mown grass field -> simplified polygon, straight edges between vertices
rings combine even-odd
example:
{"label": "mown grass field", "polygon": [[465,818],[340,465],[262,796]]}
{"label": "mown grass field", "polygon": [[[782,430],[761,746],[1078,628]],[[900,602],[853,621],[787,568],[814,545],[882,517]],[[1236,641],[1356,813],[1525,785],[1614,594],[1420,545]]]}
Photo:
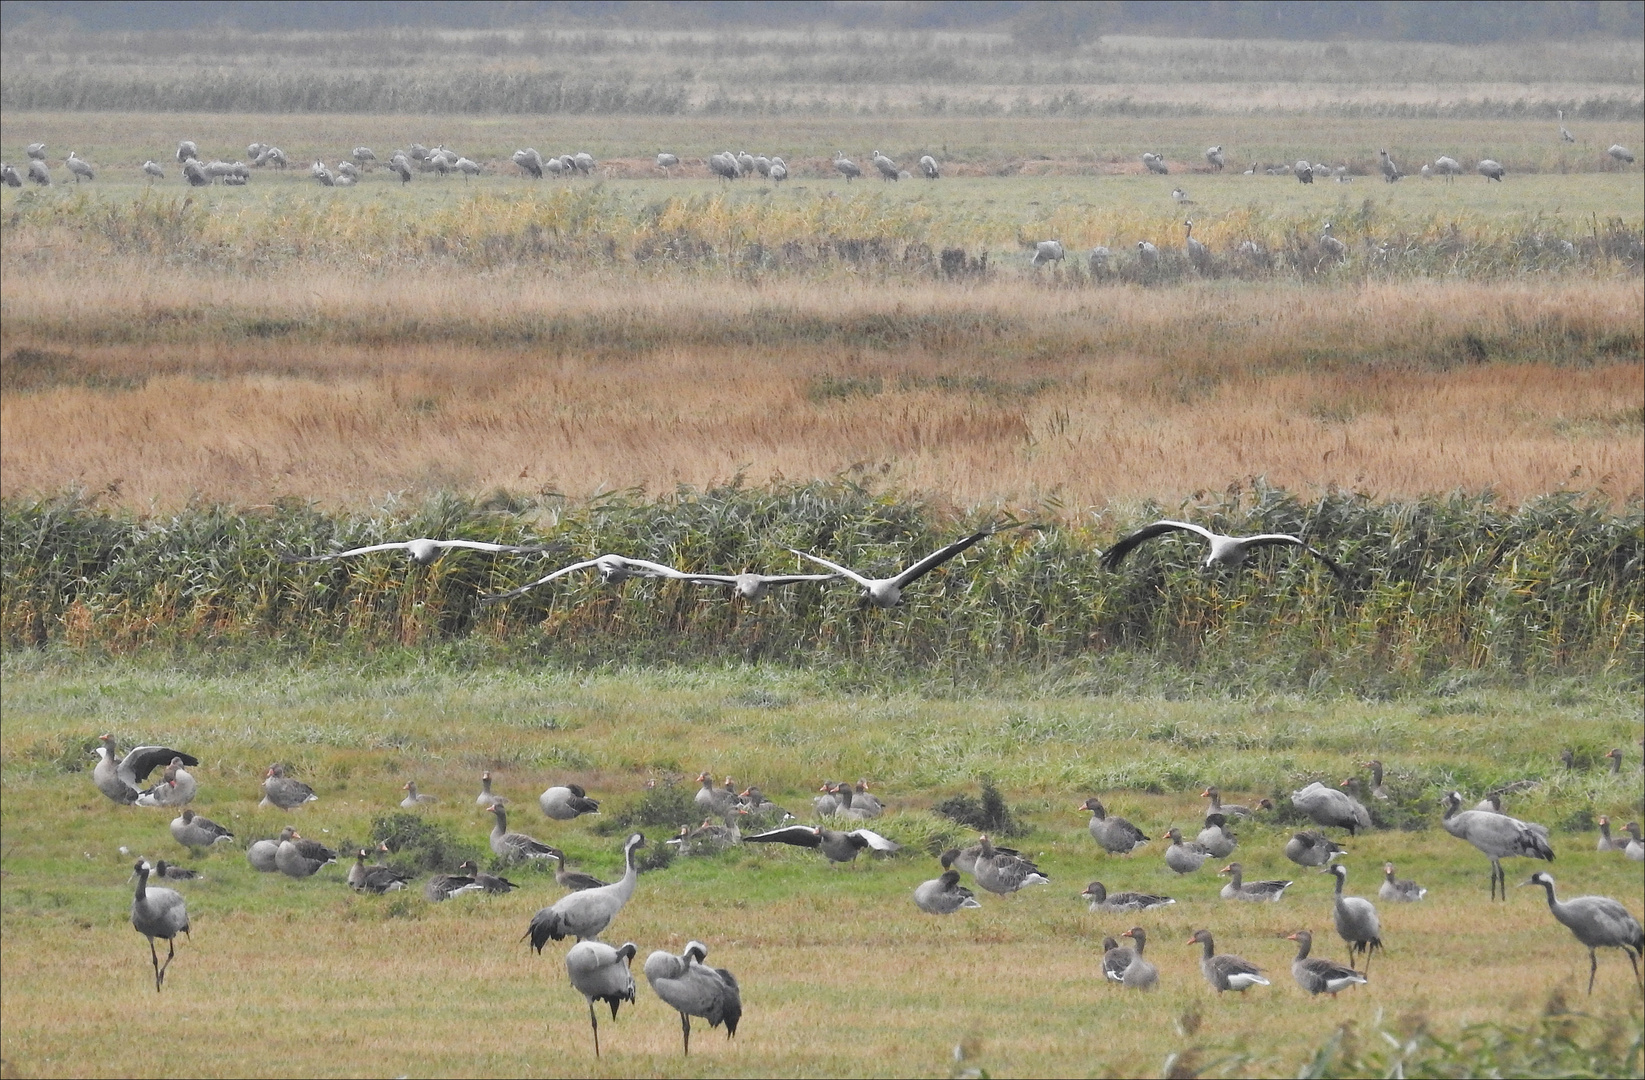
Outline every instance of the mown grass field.
{"label": "mown grass field", "polygon": [[[1512,811],[1552,827],[1562,889],[1613,894],[1638,910],[1638,865],[1593,852],[1592,814],[1638,815],[1637,699],[1576,681],[1386,704],[1273,695],[1250,701],[1045,696],[1027,682],[990,696],[950,699],[919,683],[841,694],[822,672],[722,671],[463,673],[404,656],[377,670],[326,666],[243,671],[12,652],[5,666],[4,1058],[13,1074],[118,1074],[945,1075],[957,1043],[990,1075],[1153,1075],[1169,1055],[1195,1049],[1210,1075],[1292,1074],[1345,1022],[1365,1041],[1427,1028],[1447,1040],[1469,1022],[1533,1027],[1553,999],[1623,1026],[1598,1068],[1628,1069],[1622,1051],[1639,1024],[1637,985],[1618,954],[1603,957],[1594,998],[1585,997],[1586,956],[1530,889],[1490,904],[1483,856],[1434,828],[1436,793],[1532,778],[1542,785],[1510,800]],[[742,981],[746,1014],[736,1041],[700,1031],[691,1060],[679,1059],[677,1019],[641,983],[639,1005],[602,1030],[605,1059],[593,1062],[583,1002],[566,984],[558,946],[537,958],[519,938],[531,913],[560,894],[549,876],[521,871],[519,893],[478,903],[352,896],[334,867],[305,882],[252,873],[237,848],[192,860],[166,834],[170,812],[119,808],[100,797],[70,751],[102,731],[185,746],[202,757],[200,810],[248,838],[275,833],[286,818],[255,810],[257,781],[268,760],[286,759],[322,796],[294,819],[307,835],[359,843],[408,779],[445,800],[425,815],[482,851],[487,824],[471,803],[483,768],[518,802],[510,824],[565,847],[586,869],[609,874],[621,837],[596,833],[599,817],[551,824],[531,799],[548,781],[579,779],[614,812],[639,800],[645,780],[707,768],[762,787],[800,814],[823,776],[867,775],[892,804],[882,830],[911,844],[907,855],[832,870],[810,852],[745,849],[648,872],[608,937],[652,950],[700,937]],[[1305,1000],[1289,978],[1289,931],[1311,927],[1334,956],[1327,881],[1282,859],[1283,824],[1240,829],[1246,873],[1298,880],[1279,906],[1221,902],[1209,868],[1181,880],[1162,866],[1159,843],[1129,859],[1100,858],[1073,806],[1091,791],[1151,832],[1198,821],[1203,783],[1251,798],[1349,774],[1372,753],[1387,761],[1405,826],[1349,840],[1350,892],[1373,893],[1384,858],[1432,890],[1420,906],[1382,909],[1388,952],[1373,963],[1371,985],[1337,1000]],[[962,832],[928,809],[989,773],[1032,830],[1015,842],[1040,860],[1054,884],[944,920],[919,914],[908,895],[937,865],[918,844]],[[195,927],[158,996],[125,917],[129,863],[120,848],[201,866],[208,879],[185,886]],[[1208,925],[1220,944],[1269,968],[1274,986],[1220,1001],[1202,982],[1187,936]],[[1163,983],[1158,995],[1130,995],[1099,981],[1099,940],[1143,924]],[[1090,914],[1074,896],[1090,879],[1178,896],[1177,906],[1135,918]],[[87,1039],[87,1020],[111,1033],[209,1026],[210,1039]],[[1628,750],[1624,775],[1599,772],[1605,747]],[[1554,756],[1571,744],[1588,770],[1565,775]]]}

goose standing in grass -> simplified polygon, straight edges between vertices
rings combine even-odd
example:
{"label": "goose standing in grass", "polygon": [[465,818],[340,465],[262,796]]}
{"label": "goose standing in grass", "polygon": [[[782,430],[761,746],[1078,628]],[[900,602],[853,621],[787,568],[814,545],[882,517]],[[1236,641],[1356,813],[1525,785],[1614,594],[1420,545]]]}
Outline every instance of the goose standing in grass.
{"label": "goose standing in grass", "polygon": [[1292,965],[1293,976],[1299,987],[1312,995],[1329,993],[1334,999],[1339,992],[1368,982],[1367,977],[1350,967],[1346,967],[1324,958],[1309,956],[1312,943],[1311,931],[1302,930],[1291,934],[1286,937],[1298,943],[1298,951]]}
{"label": "goose standing in grass", "polygon": [[490,847],[499,858],[511,861],[551,857],[552,847],[525,834],[508,830],[505,804],[504,800],[499,799],[486,809],[496,817],[489,839]]}
{"label": "goose standing in grass", "polygon": [[1220,566],[1235,568],[1241,566],[1253,549],[1265,546],[1297,546],[1321,561],[1340,579],[1345,576],[1344,570],[1333,560],[1298,537],[1287,534],[1261,534],[1239,537],[1220,534],[1195,524],[1171,520],[1159,520],[1121,539],[1103,555],[1103,566],[1109,570],[1116,570],[1128,553],[1143,543],[1171,532],[1191,532],[1204,538],[1209,546],[1202,567],[1208,570]]}
{"label": "goose standing in grass", "polygon": [[1645,841],[1641,837],[1639,825],[1635,822],[1630,822],[1624,827],[1630,838],[1625,844],[1623,850],[1625,857],[1633,861],[1645,861]]}
{"label": "goose standing in grass", "polygon": [[473,860],[466,860],[459,865],[459,870],[465,871],[473,880],[479,891],[492,895],[506,894],[520,886],[506,878],[481,871]]}
{"label": "goose standing in grass", "polygon": [[247,862],[258,872],[270,873],[279,871],[277,856],[281,844],[292,838],[295,833],[294,827],[287,825],[276,839],[260,839],[247,848]]}
{"label": "goose standing in grass", "polygon": [[1186,842],[1182,839],[1179,827],[1173,827],[1160,838],[1172,841],[1164,853],[1165,862],[1170,869],[1179,874],[1187,874],[1197,871],[1210,856],[1209,852],[1201,845],[1196,842]]}
{"label": "goose standing in grass", "polygon": [[544,815],[553,820],[572,820],[583,814],[599,813],[599,803],[587,797],[586,791],[577,784],[549,786],[539,797],[539,805]]}
{"label": "goose standing in grass", "polygon": [[500,602],[522,595],[558,578],[583,569],[594,568],[598,570],[603,584],[616,585],[633,578],[658,578],[681,579],[686,575],[673,568],[645,560],[631,559],[612,554],[606,554],[590,560],[581,561],[554,571],[521,587],[499,594],[480,597],[480,603],[485,604]]}
{"label": "goose standing in grass", "polygon": [[492,777],[488,770],[481,775],[481,790],[475,801],[477,806],[483,809],[489,808],[501,798],[492,792]]}
{"label": "goose standing in grass", "polygon": [[1346,792],[1314,782],[1291,794],[1293,805],[1319,825],[1347,829],[1350,835],[1357,835],[1358,830],[1371,828],[1372,824],[1368,810],[1356,799]]}
{"label": "goose standing in grass", "polygon": [[1077,812],[1089,811],[1092,816],[1088,825],[1088,830],[1093,839],[1107,852],[1119,855],[1129,854],[1149,842],[1149,837],[1139,828],[1123,817],[1108,817],[1104,805],[1094,795],[1075,808]]}
{"label": "goose standing in grass", "polygon": [[1090,911],[1137,911],[1154,909],[1177,903],[1174,899],[1167,896],[1128,891],[1109,893],[1101,881],[1093,881],[1078,895],[1088,899]]}
{"label": "goose standing in grass", "polygon": [[980,850],[974,866],[973,877],[978,885],[988,891],[1002,896],[1029,886],[1050,883],[1049,876],[1040,871],[1033,862],[1022,856],[995,849],[987,836],[981,836],[978,843]]}
{"label": "goose standing in grass", "polygon": [[735,595],[749,602],[756,602],[764,598],[773,588],[802,583],[828,581],[840,576],[836,574],[806,574],[772,575],[745,573],[730,575],[690,573],[682,575],[683,580],[698,584],[713,584],[729,586]]}
{"label": "goose standing in grass", "polygon": [[281,561],[288,563],[306,563],[323,562],[388,551],[404,551],[413,563],[424,566],[431,564],[447,551],[453,549],[472,550],[490,553],[541,553],[543,548],[499,544],[466,540],[445,540],[426,538],[417,538],[408,541],[379,543],[328,554],[301,556],[288,552],[281,552]]}
{"label": "goose standing in grass", "polygon": [[234,834],[225,827],[209,819],[199,816],[191,809],[184,809],[181,815],[170,823],[170,833],[178,843],[197,852],[202,849],[208,849],[219,843],[233,843]]}
{"label": "goose standing in grass", "polygon": [[963,538],[927,556],[890,578],[874,579],[868,578],[846,567],[815,555],[790,549],[793,554],[817,563],[851,580],[861,587],[868,602],[881,609],[890,609],[900,603],[903,591],[914,581],[947,562],[972,546],[996,534],[1002,529],[983,529]]}
{"label": "goose standing in grass", "polygon": [[303,878],[315,875],[323,866],[336,862],[336,852],[319,842],[303,838],[299,832],[292,830],[289,837],[283,838],[276,854],[277,869],[288,876],[296,878]]}
{"label": "goose standing in grass", "polygon": [[[471,874],[436,874],[424,885],[423,894],[426,900],[433,903],[439,903],[458,895],[484,891],[482,887]],[[465,862],[465,866],[473,865]]]}
{"label": "goose standing in grass", "polygon": [[793,825],[742,838],[744,843],[765,843],[770,842],[819,849],[831,863],[851,862],[865,848],[885,852],[900,851],[901,845],[867,829],[858,829],[847,832],[812,826]]}
{"label": "goose standing in grass", "polygon": [[[131,921],[135,930],[148,939],[155,973],[156,992],[161,990],[166,971],[175,954],[174,940],[178,933],[188,935],[190,927],[185,901],[181,894],[169,888],[148,885],[151,868],[146,860],[139,859],[133,868],[137,879],[131,911]],[[159,962],[154,942],[157,937],[168,941],[168,958],[164,965]]]}
{"label": "goose standing in grass", "polygon": [[318,797],[309,785],[286,776],[284,766],[277,763],[268,768],[263,785],[264,795],[258,808],[276,807],[283,810],[294,810],[310,802],[318,801]]}
{"label": "goose standing in grass", "polygon": [[632,896],[637,879],[637,869],[634,852],[647,843],[641,833],[632,833],[624,843],[625,872],[622,878],[610,885],[569,893],[551,906],[539,910],[531,920],[526,936],[539,955],[548,940],[558,941],[568,936],[576,936],[580,941],[597,938],[610,924]]}
{"label": "goose standing in grass", "polygon": [[99,736],[100,745],[93,749],[98,761],[93,771],[93,781],[105,796],[120,804],[136,804],[142,792],[138,785],[144,782],[153,770],[174,761],[190,766],[198,766],[199,758],[162,746],[141,746],[133,748],[122,757],[117,757],[114,738],[109,733]]}
{"label": "goose standing in grass", "polygon": [[1158,984],[1158,972],[1156,967],[1144,959],[1143,954],[1146,943],[1146,931],[1140,927],[1132,927],[1120,936],[1132,938],[1135,944],[1131,959],[1118,981],[1128,989],[1147,990],[1157,989]]}
{"label": "goose standing in grass", "polygon": [[136,805],[147,807],[180,807],[192,802],[197,792],[197,783],[191,774],[184,769],[182,759],[174,756],[162,775],[162,781],[137,797]]}
{"label": "goose standing in grass", "polygon": [[1371,772],[1373,785],[1370,793],[1373,798],[1386,801],[1390,799],[1390,795],[1384,783],[1384,766],[1380,760],[1374,759],[1364,764]]}
{"label": "goose standing in grass", "polygon": [[1626,841],[1615,839],[1611,837],[1609,818],[1602,814],[1598,819],[1599,837],[1596,846],[1597,852],[1621,852],[1625,850],[1627,845]]}
{"label": "goose standing in grass", "polygon": [[411,810],[423,805],[432,804],[439,801],[436,797],[418,793],[414,779],[407,782],[402,789],[408,793],[400,803],[401,808]]}
{"label": "goose standing in grass", "polygon": [[567,865],[566,855],[560,849],[550,847],[549,852],[550,857],[556,860],[557,868],[554,875],[557,883],[562,887],[572,891],[580,891],[589,889],[606,887],[608,883],[592,875],[583,872],[570,870]]}
{"label": "goose standing in grass", "polygon": [[1216,954],[1212,932],[1202,929],[1196,931],[1186,944],[1202,944],[1201,970],[1208,983],[1220,994],[1228,990],[1242,992],[1255,985],[1270,985],[1269,980],[1262,975],[1262,969],[1248,961],[1233,954]]}
{"label": "goose standing in grass", "polygon": [[1367,973],[1372,953],[1384,947],[1380,937],[1380,924],[1374,905],[1364,898],[1343,895],[1348,873],[1346,866],[1336,864],[1323,871],[1334,875],[1336,882],[1333,912],[1336,929],[1340,936],[1349,947],[1351,967],[1357,954],[1364,953]]}
{"label": "goose standing in grass", "polygon": [[1417,902],[1425,897],[1427,889],[1409,879],[1396,879],[1394,863],[1384,862],[1384,880],[1378,891],[1379,899],[1391,902]]}
{"label": "goose standing in grass", "polygon": [[946,915],[965,908],[981,908],[980,904],[975,898],[972,890],[959,885],[960,872],[951,868],[945,870],[938,878],[925,881],[916,887],[913,894],[914,903],[921,910],[931,914]]}
{"label": "goose standing in grass", "polygon": [[637,986],[630,969],[638,948],[631,942],[615,948],[599,941],[579,941],[568,950],[565,963],[572,987],[587,998],[596,1057],[600,1057],[597,1016],[594,1005],[597,1000],[609,1005],[613,1023],[617,1017],[620,1005],[624,1000],[633,1005]]}
{"label": "goose standing in grass", "polygon": [[1286,857],[1299,865],[1313,867],[1328,865],[1331,861],[1346,853],[1345,849],[1322,834],[1311,830],[1296,832],[1287,843],[1285,849]]}
{"label": "goose standing in grass", "polygon": [[1475,810],[1461,811],[1462,799],[1458,792],[1452,791],[1444,797],[1442,827],[1452,835],[1465,840],[1487,855],[1491,864],[1491,898],[1496,898],[1498,884],[1502,889],[1502,898],[1506,900],[1506,880],[1501,865],[1501,858],[1526,857],[1553,861],[1555,856],[1547,837],[1547,831],[1543,826],[1529,824],[1503,814]]}
{"label": "goose standing in grass", "polygon": [[708,967],[703,963],[709,950],[702,942],[690,941],[680,956],[654,950],[644,965],[645,975],[656,995],[680,1013],[685,1056],[689,1056],[690,1022],[692,1015],[705,1019],[712,1028],[724,1023],[729,1038],[734,1037],[742,1014],[740,988],[733,974],[725,969]]}
{"label": "goose standing in grass", "polygon": [[1562,903],[1556,899],[1554,879],[1548,873],[1537,871],[1522,886],[1540,885],[1545,889],[1549,908],[1556,920],[1565,925],[1590,952],[1590,980],[1588,992],[1591,997],[1597,969],[1597,947],[1614,947],[1623,949],[1630,961],[1636,980],[1640,977],[1639,957],[1645,954],[1645,930],[1623,904],[1605,896],[1581,896]]}
{"label": "goose standing in grass", "polygon": [[1206,815],[1205,826],[1196,838],[1196,842],[1214,858],[1223,859],[1231,855],[1237,845],[1237,838],[1225,829],[1226,817],[1218,812]]}
{"label": "goose standing in grass", "polygon": [[1266,901],[1277,902],[1283,897],[1284,891],[1294,883],[1289,880],[1268,880],[1245,882],[1243,878],[1243,868],[1241,863],[1236,861],[1225,866],[1219,873],[1230,875],[1230,879],[1220,891],[1221,898],[1227,900]]}
{"label": "goose standing in grass", "polygon": [[1230,817],[1250,818],[1254,816],[1253,810],[1249,807],[1238,804],[1223,804],[1221,797],[1220,789],[1215,786],[1207,786],[1201,793],[1201,797],[1209,799],[1208,817],[1212,814],[1220,814]]}

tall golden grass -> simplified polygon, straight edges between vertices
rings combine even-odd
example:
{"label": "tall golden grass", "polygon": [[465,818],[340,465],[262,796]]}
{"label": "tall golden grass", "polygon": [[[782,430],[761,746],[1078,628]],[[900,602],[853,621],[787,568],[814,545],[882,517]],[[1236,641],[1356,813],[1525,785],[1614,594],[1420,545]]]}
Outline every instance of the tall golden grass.
{"label": "tall golden grass", "polygon": [[392,491],[509,489],[583,495],[616,488],[703,485],[744,472],[755,480],[863,473],[965,502],[1050,500],[1068,507],[1181,496],[1257,474],[1297,491],[1337,485],[1389,496],[1490,487],[1513,499],[1572,485],[1627,499],[1645,490],[1639,328],[1645,304],[1638,281],[1555,284],[1404,283],[1301,290],[1257,285],[1060,291],[1008,280],[980,286],[841,281],[755,285],[677,280],[643,288],[617,273],[562,281],[521,273],[372,278],[324,274],[274,280],[149,273],[132,264],[128,273],[8,275],[0,334],[0,490],[8,497],[80,486],[137,506],[173,506],[194,496],[252,505],[292,494],[330,504],[364,504]]}

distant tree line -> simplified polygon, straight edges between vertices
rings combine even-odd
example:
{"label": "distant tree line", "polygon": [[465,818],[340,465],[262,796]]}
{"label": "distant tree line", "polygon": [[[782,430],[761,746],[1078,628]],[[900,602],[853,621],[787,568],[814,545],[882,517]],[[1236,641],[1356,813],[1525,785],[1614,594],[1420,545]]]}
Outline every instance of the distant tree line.
{"label": "distant tree line", "polygon": [[920,0],[876,4],[835,0],[775,0],[771,2],[626,0],[423,0],[416,4],[385,4],[372,0],[248,0],[228,6],[212,0],[173,0],[165,4],[92,0],[11,0],[6,6],[8,28],[49,26],[93,32],[222,28],[246,31],[345,31],[393,27],[495,29],[555,26],[666,29],[797,29],[805,27],[891,31],[1008,29],[1024,44],[1051,49],[1070,49],[1108,32],[1227,38],[1421,41],[1466,44],[1518,40],[1565,40],[1594,37],[1638,39],[1645,35],[1645,0],[1094,0],[1082,3],[1035,0]]}

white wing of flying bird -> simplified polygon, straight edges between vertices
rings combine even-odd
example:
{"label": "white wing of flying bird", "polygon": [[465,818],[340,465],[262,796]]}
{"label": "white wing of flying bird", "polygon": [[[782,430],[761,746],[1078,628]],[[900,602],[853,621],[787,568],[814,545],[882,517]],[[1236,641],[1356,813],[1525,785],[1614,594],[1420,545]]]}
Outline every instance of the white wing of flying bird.
{"label": "white wing of flying bird", "polygon": [[[910,566],[894,577],[879,579],[870,579],[846,567],[818,556],[791,549],[793,554],[824,566],[853,581],[863,588],[869,601],[879,608],[892,608],[900,602],[902,590],[915,580],[953,558],[968,548],[993,535],[1002,529],[988,529],[976,532],[937,551]],[[1004,526],[1011,528],[1032,526]]]}
{"label": "white wing of flying bird", "polygon": [[495,553],[541,553],[543,548],[501,544],[464,540],[440,540],[419,538],[408,541],[381,543],[329,554],[306,556],[282,553],[281,558],[283,562],[320,562],[385,551],[404,550],[415,562],[426,564],[435,560],[447,549],[455,548]]}
{"label": "white wing of flying bird", "polygon": [[604,583],[617,584],[632,578],[658,578],[685,579],[687,575],[671,567],[648,561],[608,554],[564,567],[523,586],[506,592],[480,598],[482,604],[495,603],[521,595],[553,580],[576,571],[593,567],[598,569]]}
{"label": "white wing of flying bird", "polygon": [[1162,520],[1150,524],[1122,539],[1103,555],[1105,569],[1115,570],[1130,551],[1145,542],[1170,532],[1185,531],[1199,535],[1208,542],[1209,548],[1203,564],[1207,568],[1222,565],[1236,567],[1242,564],[1252,549],[1265,546],[1291,546],[1301,548],[1320,560],[1340,579],[1346,577],[1343,568],[1330,558],[1298,537],[1287,534],[1263,534],[1241,537],[1219,534],[1196,524],[1170,520]]}

